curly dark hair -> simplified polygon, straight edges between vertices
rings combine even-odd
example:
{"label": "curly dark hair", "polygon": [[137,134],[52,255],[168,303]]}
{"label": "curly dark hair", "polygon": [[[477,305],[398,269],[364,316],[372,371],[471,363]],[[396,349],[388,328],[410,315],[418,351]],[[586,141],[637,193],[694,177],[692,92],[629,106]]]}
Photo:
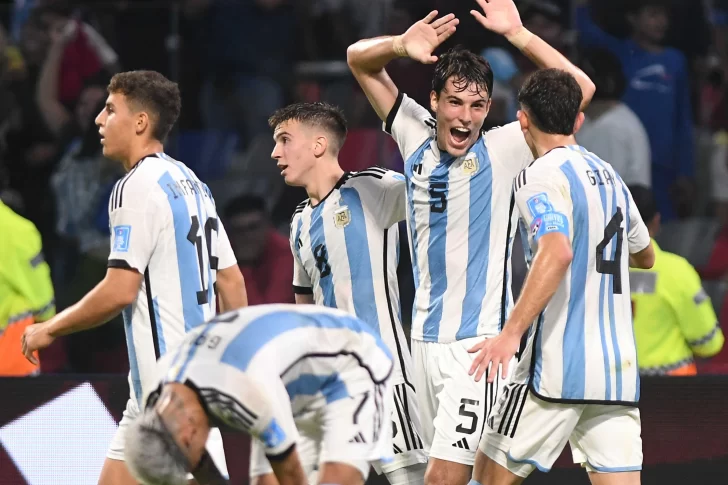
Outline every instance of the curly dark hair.
{"label": "curly dark hair", "polygon": [[493,71],[487,60],[464,48],[457,46],[440,55],[436,64],[432,84],[432,89],[439,96],[447,81],[450,77],[454,77],[453,82],[457,92],[462,92],[471,84],[475,84],[479,92],[483,89],[488,96],[492,96],[493,84]]}
{"label": "curly dark hair", "polygon": [[134,108],[138,110],[148,112],[153,121],[152,126],[152,135],[155,139],[164,142],[179,117],[181,109],[181,99],[178,85],[157,71],[151,71],[140,70],[118,73],[113,76],[106,90],[110,93],[118,93],[123,94]]}
{"label": "curly dark hair", "polygon": [[299,123],[321,127],[334,136],[335,151],[338,152],[344,144],[347,134],[347,122],[344,113],[339,107],[323,102],[316,102],[312,103],[296,103],[289,105],[274,112],[271,116],[268,121],[270,127],[275,130],[280,124],[291,120],[298,121]]}
{"label": "curly dark hair", "polygon": [[575,122],[579,112],[583,97],[582,91],[574,76],[567,72],[559,69],[543,69],[535,72],[525,81],[518,94],[518,100],[521,106],[529,115],[531,121],[538,129],[547,134],[573,135]]}

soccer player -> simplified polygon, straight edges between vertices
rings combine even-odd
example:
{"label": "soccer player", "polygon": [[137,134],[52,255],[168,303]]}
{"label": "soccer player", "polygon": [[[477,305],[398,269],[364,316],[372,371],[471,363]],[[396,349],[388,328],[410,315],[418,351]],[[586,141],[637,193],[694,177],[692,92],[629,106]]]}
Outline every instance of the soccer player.
{"label": "soccer player", "polygon": [[518,349],[523,335],[528,332],[527,344],[511,378],[490,416],[479,447],[473,478],[475,484],[501,485],[521,483],[533,470],[548,471],[569,440],[575,462],[586,468],[594,485],[639,485],[642,460],[639,409],[639,377],[632,321],[628,267],[650,268],[655,260],[649,234],[626,185],[610,165],[576,144],[573,134],[583,122],[582,93],[574,77],[562,70],[552,69],[535,72],[520,89],[518,121],[536,160],[514,180],[512,200],[518,208],[530,269],[519,298],[500,335],[473,347],[477,354],[471,370],[479,381],[490,366],[489,381],[497,379],[492,369],[507,366]]}
{"label": "soccer player", "polygon": [[291,220],[290,243],[294,258],[294,290],[297,303],[313,303],[343,310],[360,318],[379,334],[395,356],[392,415],[394,460],[386,464],[374,464],[378,473],[385,473],[391,485],[423,484],[427,458],[424,452],[412,373],[411,357],[402,326],[397,276],[399,244],[398,222],[405,219],[405,196],[404,177],[396,172],[376,167],[354,173],[347,173],[339,166],[338,153],[344,143],[347,131],[346,121],[340,109],[324,103],[302,103],[288,106],[276,112],[270,119],[276,144],[272,155],[280,168],[287,184],[304,187],[310,197],[298,206]]}
{"label": "soccer player", "polygon": [[[123,463],[125,435],[129,420],[138,414],[143,392],[148,388],[156,360],[179,345],[188,331],[202,324],[214,315],[217,293],[224,309],[234,309],[246,305],[245,287],[224,228],[218,217],[211,192],[188,167],[163,153],[163,143],[180,113],[180,97],[178,86],[155,71],[132,71],[115,75],[109,84],[106,105],[96,119],[105,157],[122,163],[128,174],[115,185],[109,203],[111,243],[107,274],[101,282],[81,300],[45,323],[30,326],[23,335],[23,352],[33,362],[32,351],[49,346],[56,337],[96,327],[122,312],[130,363],[130,399],[109,450],[99,481],[101,485],[136,484]],[[211,439],[215,458],[224,469],[221,437],[217,431]]]}
{"label": "soccer player", "polygon": [[278,485],[307,485],[307,478],[299,456],[298,435],[303,435],[315,444],[316,462],[320,461],[319,484],[363,485],[369,472],[370,462],[391,456],[391,431],[389,427],[389,411],[393,365],[392,355],[376,331],[367,323],[343,311],[310,305],[275,304],[255,306],[221,315],[189,334],[178,351],[169,353],[159,361],[154,389],[145,400],[145,410],[131,426],[125,456],[134,475],[142,482],[158,485],[181,485],[191,470],[200,483],[207,483],[214,472],[204,450],[211,424],[218,423],[252,435],[251,467],[264,468],[275,475]]}
{"label": "soccer player", "polygon": [[[412,348],[417,393],[424,432],[423,441],[430,454],[426,479],[427,485],[465,485],[469,481],[484,420],[499,391],[496,383],[475,382],[468,374],[473,357],[467,351],[476,343],[498,334],[512,305],[509,254],[516,227],[510,194],[513,178],[534,159],[517,122],[483,133],[482,127],[489,110],[494,76],[486,60],[466,50],[452,50],[436,58],[431,52],[455,31],[457,22],[452,14],[437,19],[435,10],[400,36],[363,40],[349,47],[347,62],[384,124],[384,129],[394,137],[404,158],[408,206],[407,215],[416,289],[413,317]],[[479,0],[485,15],[472,10],[473,17],[489,30],[502,34],[540,67],[558,67],[573,73],[583,90],[585,105],[594,93],[593,83],[577,68],[537,36],[524,29],[513,0]],[[383,67],[400,55],[435,66],[430,106],[437,116],[435,121],[427,110],[399,91]]]}

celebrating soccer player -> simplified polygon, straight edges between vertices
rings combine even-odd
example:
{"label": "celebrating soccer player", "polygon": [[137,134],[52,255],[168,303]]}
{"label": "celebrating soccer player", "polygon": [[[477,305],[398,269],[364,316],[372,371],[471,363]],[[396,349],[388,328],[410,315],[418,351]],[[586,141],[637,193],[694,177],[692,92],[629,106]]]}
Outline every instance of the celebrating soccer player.
{"label": "celebrating soccer player", "polygon": [[[471,352],[478,352],[471,370],[479,381],[489,367],[508,366],[524,335],[528,331],[527,346],[488,421],[480,446],[473,477],[474,484],[507,485],[518,484],[534,470],[548,471],[569,440],[574,460],[586,468],[594,485],[639,485],[642,461],[641,430],[639,410],[639,373],[632,321],[628,267],[650,268],[655,261],[649,233],[625,184],[609,164],[577,145],[573,135],[585,118],[579,109],[583,95],[573,76],[561,70],[551,69],[535,72],[520,89],[518,122],[537,160],[515,178],[513,199],[520,214],[522,236],[528,241],[530,268],[519,299],[499,336],[474,346]],[[496,379],[492,371],[487,380]]]}
{"label": "celebrating soccer player", "polygon": [[[484,380],[476,382],[468,373],[474,357],[467,350],[484,339],[497,336],[512,306],[509,254],[516,227],[513,206],[509,203],[513,178],[534,159],[517,122],[483,133],[482,126],[489,109],[494,77],[488,62],[467,50],[451,50],[437,57],[432,52],[455,31],[458,21],[452,14],[439,18],[434,11],[399,36],[363,40],[349,47],[348,60],[351,70],[400,149],[405,162],[409,230],[416,289],[412,334],[415,381],[429,459],[426,481],[427,485],[464,485],[468,483],[486,416],[497,397],[499,379],[487,385]],[[572,73],[579,82],[586,105],[595,89],[588,77],[543,40],[524,29],[513,0],[477,0],[484,13],[470,12],[488,30],[502,34],[540,67],[559,67]],[[429,105],[437,118],[397,89],[385,70],[386,63],[403,55],[426,64],[436,64]]]}
{"label": "celebrating soccer player", "polygon": [[[190,333],[178,351],[169,353],[159,361],[153,390],[145,400],[144,411],[130,427],[129,446],[125,452],[131,470],[143,483],[158,485],[183,485],[187,473],[192,472],[200,484],[218,484],[221,480],[205,452],[205,442],[213,422],[253,435],[251,467],[275,474],[274,482],[280,485],[334,484],[339,485],[364,485],[371,463],[392,456],[389,415],[393,358],[376,330],[367,323],[343,311],[310,305],[277,304],[256,306],[218,316],[205,326]],[[300,460],[300,434],[313,446],[314,461],[307,464]],[[319,468],[319,481],[306,481],[314,466]]]}
{"label": "celebrating soccer player", "polygon": [[[136,484],[123,463],[125,435],[129,420],[139,413],[142,396],[150,384],[155,363],[159,357],[179,345],[188,331],[202,324],[215,314],[216,296],[219,292],[222,308],[233,309],[247,305],[244,282],[223,226],[218,217],[211,192],[188,167],[163,153],[163,143],[180,114],[180,97],[178,86],[157,72],[133,71],[115,75],[109,84],[106,105],[96,119],[105,157],[122,163],[128,174],[115,185],[109,203],[111,249],[106,277],[81,300],[47,322],[28,327],[23,336],[23,350],[27,358],[33,360],[32,352],[49,346],[56,337],[96,327],[122,312],[130,361],[130,398],[101,473],[100,485]],[[211,437],[210,445],[215,447],[213,453],[220,467],[225,468],[221,437],[217,431]]]}
{"label": "celebrating soccer player", "polygon": [[[342,112],[336,107],[322,103],[299,103],[280,109],[269,119],[276,143],[273,155],[287,184],[304,187],[310,197],[298,206],[292,218],[290,232],[291,249],[294,256],[294,289],[297,303],[311,303],[344,310],[360,318],[379,334],[395,356],[392,415],[394,459],[390,462],[374,465],[378,473],[385,473],[392,485],[423,484],[426,464],[412,375],[411,357],[401,322],[397,270],[399,242],[398,222],[405,219],[405,196],[404,177],[396,172],[376,167],[356,173],[347,173],[339,166],[338,155],[347,134],[346,122]],[[251,472],[255,477],[262,472],[251,468]]]}

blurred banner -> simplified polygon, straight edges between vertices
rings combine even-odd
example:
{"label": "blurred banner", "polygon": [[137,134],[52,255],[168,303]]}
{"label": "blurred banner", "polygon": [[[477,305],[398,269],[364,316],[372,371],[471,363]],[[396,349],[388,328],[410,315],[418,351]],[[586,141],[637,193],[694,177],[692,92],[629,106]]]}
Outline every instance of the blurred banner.
{"label": "blurred banner", "polygon": [[[0,485],[95,485],[105,458],[106,451],[128,397],[128,386],[125,376],[100,376],[83,379],[60,375],[29,378],[0,378]],[[725,470],[728,465],[728,377],[708,376],[689,378],[655,378],[642,380],[642,402],[641,406],[645,465],[642,484],[672,484],[699,483],[703,485],[726,484]],[[239,434],[223,433],[229,470],[233,484],[247,485],[248,439]],[[536,473],[525,484],[588,484],[587,475],[571,463],[571,453],[567,448],[552,471],[547,475]],[[369,483],[385,484],[386,480],[372,473]]]}

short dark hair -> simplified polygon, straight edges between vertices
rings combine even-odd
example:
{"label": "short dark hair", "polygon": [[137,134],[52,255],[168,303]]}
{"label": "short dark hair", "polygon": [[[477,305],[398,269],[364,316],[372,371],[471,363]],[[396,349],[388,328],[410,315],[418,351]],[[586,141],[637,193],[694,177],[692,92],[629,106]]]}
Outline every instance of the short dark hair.
{"label": "short dark hair", "polygon": [[652,221],[658,212],[657,206],[651,189],[645,186],[639,185],[632,185],[628,187],[637,209],[645,223]]}
{"label": "short dark hair", "polygon": [[323,128],[334,136],[334,140],[336,144],[336,153],[340,150],[344,143],[347,135],[347,122],[343,111],[338,107],[325,102],[314,102],[312,103],[295,103],[277,110],[270,117],[268,121],[270,128],[275,129],[282,123],[293,120],[303,124],[317,126]]}
{"label": "short dark hair", "polygon": [[223,214],[226,218],[230,218],[240,214],[245,214],[253,212],[266,212],[265,200],[258,196],[244,194],[246,195],[239,195],[226,204]]}
{"label": "short dark hair", "polygon": [[464,48],[457,46],[440,55],[436,64],[432,84],[432,89],[439,97],[449,77],[454,77],[453,82],[458,92],[462,92],[471,84],[475,84],[479,91],[484,89],[488,97],[492,96],[493,84],[493,71],[488,61],[482,57]]}
{"label": "short dark hair", "polygon": [[119,93],[124,95],[131,104],[137,105],[139,109],[146,111],[154,118],[152,134],[155,139],[164,142],[180,114],[181,108],[181,99],[178,85],[157,71],[138,70],[118,73],[113,76],[106,90],[110,93]]}
{"label": "short dark hair", "polygon": [[541,131],[549,134],[572,135],[583,97],[581,89],[574,77],[567,72],[559,69],[543,69],[535,72],[525,81],[518,94],[518,100],[522,108],[527,111],[530,121]]}
{"label": "short dark hair", "polygon": [[602,99],[609,100],[616,99],[620,99],[624,93],[626,88],[626,80],[623,71],[621,61],[613,54],[609,50],[595,48],[584,52],[580,63],[580,67],[590,78],[594,82],[596,89],[594,96],[595,100]]}

